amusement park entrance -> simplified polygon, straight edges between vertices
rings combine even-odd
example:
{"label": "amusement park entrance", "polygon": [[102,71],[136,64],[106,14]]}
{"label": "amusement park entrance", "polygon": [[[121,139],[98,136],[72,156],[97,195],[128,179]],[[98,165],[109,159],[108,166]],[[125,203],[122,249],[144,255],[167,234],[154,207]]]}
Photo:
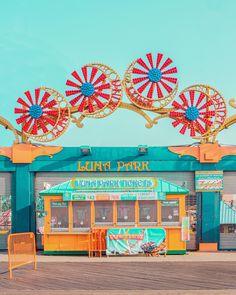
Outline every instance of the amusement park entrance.
{"label": "amusement park entrance", "polygon": [[[220,145],[217,140],[218,134],[236,123],[236,114],[228,116],[228,103],[232,110],[236,108],[235,100],[230,98],[227,102],[218,90],[206,84],[189,85],[179,91],[179,87],[178,71],[172,59],[159,52],[146,54],[142,57],[134,59],[128,66],[122,79],[114,69],[107,65],[99,63],[88,63],[80,68],[77,66],[65,82],[65,89],[61,92],[50,87],[40,87],[26,91],[18,96],[15,110],[17,129],[6,119],[0,116],[0,125],[13,134],[15,139],[11,147],[0,147],[0,249],[6,247],[6,237],[11,230],[15,232],[36,231],[38,248],[42,247],[41,239],[44,229],[44,215],[43,200],[38,192],[76,177],[106,177],[113,176],[117,177],[130,176],[136,177],[147,176],[162,179],[189,191],[186,201],[186,211],[191,223],[191,238],[186,247],[193,250],[201,246],[203,250],[236,249],[236,147]],[[159,120],[169,120],[171,128],[176,128],[181,135],[189,135],[194,143],[180,146],[153,146],[141,145],[130,147],[92,147],[88,146],[66,147],[49,144],[63,135],[71,124],[79,128],[86,127],[90,120],[106,118],[121,109],[132,112],[140,116],[144,121],[145,127],[152,128],[158,125]],[[196,175],[201,185],[197,188]],[[135,132],[138,137],[137,128]]]}

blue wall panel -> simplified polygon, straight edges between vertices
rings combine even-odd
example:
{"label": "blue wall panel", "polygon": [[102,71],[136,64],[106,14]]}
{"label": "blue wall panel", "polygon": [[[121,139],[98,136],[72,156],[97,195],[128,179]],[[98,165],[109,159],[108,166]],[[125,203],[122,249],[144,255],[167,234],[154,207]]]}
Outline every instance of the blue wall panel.
{"label": "blue wall panel", "polygon": [[31,231],[31,217],[33,213],[32,211],[31,188],[30,176],[29,169],[29,165],[19,164],[17,167],[15,175],[15,188],[16,198],[14,198],[13,214],[14,218],[13,220],[15,224],[13,224],[14,233],[15,232],[26,232]]}
{"label": "blue wall panel", "polygon": [[208,243],[218,243],[219,241],[220,219],[220,194],[217,192],[203,192],[202,195],[201,206],[202,210],[201,215],[201,242]]}

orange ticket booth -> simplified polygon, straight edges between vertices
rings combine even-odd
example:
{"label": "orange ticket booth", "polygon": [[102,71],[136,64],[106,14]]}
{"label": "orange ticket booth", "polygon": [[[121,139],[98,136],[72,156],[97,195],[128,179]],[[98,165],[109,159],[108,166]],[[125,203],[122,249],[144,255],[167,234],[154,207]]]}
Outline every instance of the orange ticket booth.
{"label": "orange ticket booth", "polygon": [[136,228],[164,228],[166,233],[167,254],[182,254],[186,253],[186,241],[189,235],[189,229],[185,214],[185,197],[188,193],[188,190],[160,179],[153,177],[120,177],[122,178],[110,177],[87,178],[76,178],[43,191],[40,193],[44,198],[45,221],[44,226],[44,254],[80,254],[86,252],[90,252],[94,246],[93,241],[94,237],[91,233],[99,233],[100,249],[106,251],[106,233],[108,229],[115,228]]}

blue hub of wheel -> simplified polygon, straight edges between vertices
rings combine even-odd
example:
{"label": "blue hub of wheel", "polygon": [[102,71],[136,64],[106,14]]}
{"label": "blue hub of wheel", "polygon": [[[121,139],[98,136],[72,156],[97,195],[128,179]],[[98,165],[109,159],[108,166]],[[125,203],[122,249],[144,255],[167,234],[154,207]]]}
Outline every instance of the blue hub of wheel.
{"label": "blue hub of wheel", "polygon": [[88,97],[94,94],[95,91],[94,88],[93,84],[92,84],[88,82],[84,83],[83,83],[81,87],[81,92],[84,96]]}
{"label": "blue hub of wheel", "polygon": [[161,71],[157,68],[153,68],[149,71],[148,76],[149,80],[152,82],[159,82],[161,79],[162,75]]}
{"label": "blue hub of wheel", "polygon": [[29,110],[29,113],[32,118],[37,119],[41,117],[43,112],[41,106],[36,104],[35,104],[31,106]]}
{"label": "blue hub of wheel", "polygon": [[192,107],[194,106],[187,108],[186,113],[185,111],[185,116],[188,120],[192,121],[196,120],[199,116],[199,109],[198,111],[197,107]]}

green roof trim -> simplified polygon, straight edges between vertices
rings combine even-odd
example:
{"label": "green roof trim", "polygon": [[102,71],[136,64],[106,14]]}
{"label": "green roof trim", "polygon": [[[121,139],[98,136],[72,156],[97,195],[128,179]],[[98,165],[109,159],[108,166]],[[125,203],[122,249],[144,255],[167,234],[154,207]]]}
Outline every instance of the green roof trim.
{"label": "green roof trim", "polygon": [[[72,187],[72,180],[65,182],[54,186],[48,189],[44,190],[40,192],[40,195],[44,196],[59,195],[63,195],[66,193],[85,192],[84,190],[79,190]],[[155,187],[155,192],[162,192],[168,194],[188,194],[189,192],[190,191],[177,185],[158,178],[157,177],[158,184],[156,188]],[[96,190],[87,190],[87,192],[96,192]],[[111,190],[108,191],[111,192]],[[105,191],[104,189],[103,192]],[[116,191],[118,190],[113,190]]]}
{"label": "green roof trim", "polygon": [[220,206],[220,224],[236,224],[236,210],[234,208],[223,201],[221,201]]}

